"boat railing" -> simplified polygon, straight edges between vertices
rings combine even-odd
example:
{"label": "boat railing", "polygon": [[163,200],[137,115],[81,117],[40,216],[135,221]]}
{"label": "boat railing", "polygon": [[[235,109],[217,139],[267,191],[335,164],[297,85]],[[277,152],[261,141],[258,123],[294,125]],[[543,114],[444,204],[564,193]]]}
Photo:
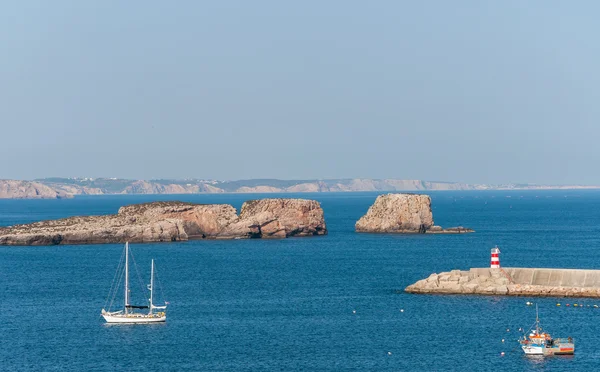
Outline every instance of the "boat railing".
{"label": "boat railing", "polygon": [[574,339],[572,338],[556,338],[555,340],[554,338],[554,343],[557,344],[561,344],[574,343]]}

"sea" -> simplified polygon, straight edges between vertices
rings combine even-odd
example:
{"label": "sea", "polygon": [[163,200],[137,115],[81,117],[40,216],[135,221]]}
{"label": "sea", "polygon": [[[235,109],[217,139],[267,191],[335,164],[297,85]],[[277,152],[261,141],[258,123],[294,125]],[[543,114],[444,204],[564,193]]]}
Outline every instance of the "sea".
{"label": "sea", "polygon": [[[318,200],[323,207],[329,234],[319,237],[264,240],[197,241],[130,245],[138,268],[132,276],[132,293],[143,289],[148,281],[151,259],[155,258],[159,282],[157,296],[169,302],[167,323],[149,325],[106,325],[101,317],[123,249],[123,244],[19,247],[0,247],[0,370],[13,371],[473,371],[600,370],[600,312],[600,299],[541,298],[457,295],[424,295],[404,293],[405,287],[436,272],[489,266],[491,248],[499,246],[501,266],[600,269],[600,191],[590,190],[448,191],[430,192],[435,223],[445,227],[464,226],[477,230],[474,234],[446,235],[355,234],[354,225],[374,201],[378,193],[132,195],[86,196],[57,200],[0,200],[0,226],[73,216],[116,213],[120,206],[157,200],[177,200],[201,203],[230,203],[239,209],[245,200],[267,197],[298,197]],[[528,329],[535,322],[535,308],[526,302],[538,304],[542,327],[556,337],[574,337],[576,345],[575,356],[525,357],[518,346],[519,328]]]}

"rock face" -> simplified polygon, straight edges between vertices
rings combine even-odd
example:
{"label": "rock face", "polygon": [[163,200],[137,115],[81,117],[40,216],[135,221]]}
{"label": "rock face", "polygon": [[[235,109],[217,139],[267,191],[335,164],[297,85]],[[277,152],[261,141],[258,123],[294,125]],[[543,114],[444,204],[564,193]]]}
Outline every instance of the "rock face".
{"label": "rock face", "polygon": [[600,270],[543,269],[517,268],[504,268],[500,269],[482,268],[474,268],[469,271],[454,270],[437,274],[432,274],[426,279],[421,280],[407,287],[405,291],[411,293],[440,294],[470,294],[493,295],[526,296],[561,297],[600,297]]}
{"label": "rock face", "polygon": [[461,227],[445,229],[434,225],[431,207],[431,199],[428,195],[406,194],[389,194],[378,196],[374,203],[369,209],[367,213],[356,222],[355,226],[356,232],[387,233],[460,233],[473,232],[473,230]]}
{"label": "rock face", "polygon": [[249,226],[251,237],[274,238],[284,238],[290,236],[304,236],[323,235],[327,233],[323,212],[318,202],[312,200],[294,199],[262,199],[245,202],[242,206],[239,218],[239,222],[233,224],[228,227],[228,234],[238,235],[242,233],[246,234],[246,230]]}
{"label": "rock face", "polygon": [[204,205],[178,202],[157,202],[121,207],[116,215],[77,217],[0,228],[0,245],[36,245],[81,244],[140,242],[184,241],[193,239],[283,238],[293,236],[325,235],[327,232],[322,209],[317,201],[299,199],[265,199],[245,202],[239,217],[234,206],[223,204]]}
{"label": "rock face", "polygon": [[50,187],[37,182],[10,180],[0,180],[0,198],[15,198],[19,199],[26,198],[51,199],[61,198],[70,196],[69,194],[60,192]]}

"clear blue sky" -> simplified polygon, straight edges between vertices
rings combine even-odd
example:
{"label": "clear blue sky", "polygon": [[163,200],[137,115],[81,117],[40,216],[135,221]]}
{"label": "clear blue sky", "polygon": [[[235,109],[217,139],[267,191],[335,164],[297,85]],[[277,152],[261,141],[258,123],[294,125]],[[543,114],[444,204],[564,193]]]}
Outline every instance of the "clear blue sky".
{"label": "clear blue sky", "polygon": [[600,184],[600,41],[600,2],[594,1],[223,1],[23,1],[6,2],[0,6],[0,134],[0,178],[28,179],[51,176],[238,179],[268,177],[286,179],[341,178],[397,178],[492,183],[515,182]]}

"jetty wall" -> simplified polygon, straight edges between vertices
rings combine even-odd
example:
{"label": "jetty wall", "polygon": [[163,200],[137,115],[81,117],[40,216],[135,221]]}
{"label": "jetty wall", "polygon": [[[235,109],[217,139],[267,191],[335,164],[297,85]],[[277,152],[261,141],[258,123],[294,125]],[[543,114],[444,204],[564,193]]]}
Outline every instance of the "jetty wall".
{"label": "jetty wall", "polygon": [[406,291],[412,293],[479,294],[498,295],[533,296],[580,297],[600,297],[600,270],[563,269],[543,268],[472,268],[468,271],[455,270],[438,274],[432,274],[429,278],[421,280],[407,287]]}
{"label": "jetty wall", "polygon": [[[512,280],[515,284],[532,285],[559,287],[583,287],[585,288],[596,287],[600,288],[600,270],[564,269],[538,268],[501,268]],[[492,274],[490,268],[471,268],[469,277],[488,276],[489,278]]]}

